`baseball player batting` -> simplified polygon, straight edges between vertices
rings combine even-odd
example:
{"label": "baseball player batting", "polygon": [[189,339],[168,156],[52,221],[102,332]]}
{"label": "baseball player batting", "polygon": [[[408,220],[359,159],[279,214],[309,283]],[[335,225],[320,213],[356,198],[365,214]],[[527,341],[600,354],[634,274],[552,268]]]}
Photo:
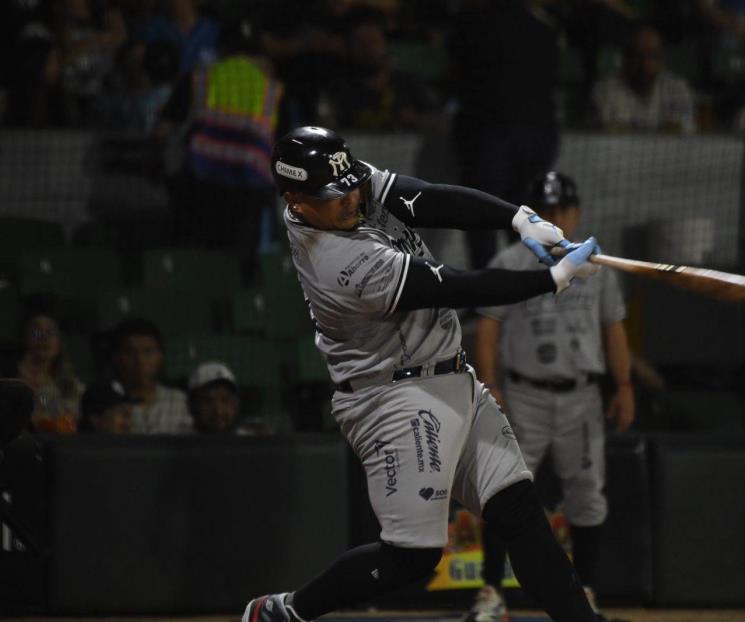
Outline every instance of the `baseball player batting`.
{"label": "baseball player batting", "polygon": [[[333,414],[343,434],[366,470],[370,501],[382,528],[379,541],[347,551],[321,574],[295,591],[261,596],[248,602],[243,622],[290,622],[311,620],[342,607],[353,606],[431,575],[447,542],[448,508],[451,496],[465,505],[505,542],[520,582],[556,622],[597,622],[568,557],[553,536],[510,425],[487,388],[476,377],[461,348],[461,330],[454,307],[509,304],[569,288],[575,277],[587,277],[599,268],[587,260],[598,249],[593,237],[580,245],[569,245],[559,229],[524,206],[518,207],[487,194],[462,187],[439,185],[381,170],[354,158],[344,140],[331,130],[303,126],[282,137],[275,145],[271,167],[279,192],[288,203],[284,213],[293,260],[316,327],[315,343],[325,358],[335,390],[332,401]],[[549,250],[556,245],[567,247],[567,255],[548,269],[458,271],[434,259],[416,231],[421,227],[473,229],[513,227],[544,262],[553,263]]]}
{"label": "baseball player batting", "polygon": [[[607,514],[607,502],[603,493],[605,464],[603,412],[599,381],[606,370],[606,359],[616,386],[608,412],[621,430],[627,429],[634,419],[634,401],[630,378],[631,363],[624,326],[625,308],[614,270],[604,270],[599,274],[582,281],[560,296],[544,295],[510,305],[477,309],[481,315],[476,332],[476,369],[498,403],[506,408],[528,469],[534,473],[545,456],[550,453],[554,469],[562,484],[564,510],[571,527],[575,568],[595,609],[593,589],[601,528]],[[559,226],[571,238],[580,218],[580,201],[574,181],[562,173],[550,172],[535,181],[530,191],[530,202],[541,215]],[[500,592],[505,562],[504,545],[492,529],[484,532],[484,587],[479,593],[466,622],[496,622],[507,619],[505,603]],[[534,266],[534,256],[519,242],[496,255],[489,265],[493,268],[524,270]]]}

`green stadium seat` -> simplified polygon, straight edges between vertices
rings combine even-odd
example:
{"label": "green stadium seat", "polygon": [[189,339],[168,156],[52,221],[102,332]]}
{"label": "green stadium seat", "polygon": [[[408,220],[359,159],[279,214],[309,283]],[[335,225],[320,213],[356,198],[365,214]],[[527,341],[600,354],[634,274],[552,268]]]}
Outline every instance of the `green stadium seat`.
{"label": "green stadium seat", "polygon": [[236,252],[214,251],[198,249],[170,248],[168,249],[154,249],[145,251],[142,256],[144,282],[146,286],[168,290],[199,294],[215,298],[221,297],[228,298],[242,286],[242,264],[240,254]]}
{"label": "green stadium seat", "polygon": [[73,370],[78,378],[87,385],[93,382],[96,378],[96,367],[89,337],[81,335],[64,335],[63,340],[66,353],[72,364]]}
{"label": "green stadium seat", "polygon": [[18,284],[21,295],[34,294],[54,294],[59,296],[89,300],[96,299],[102,290],[120,287],[122,280],[122,269],[119,256],[113,251],[105,249],[61,249],[45,251],[25,251],[19,258]]}
{"label": "green stadium seat", "polygon": [[62,226],[54,222],[25,218],[2,217],[0,221],[0,249],[51,249],[65,246],[65,236]]}
{"label": "green stadium seat", "polygon": [[312,337],[306,337],[298,340],[297,345],[298,377],[301,383],[326,382],[331,382],[325,361],[316,347]]}
{"label": "green stadium seat", "polygon": [[[261,287],[265,300],[266,332],[269,337],[277,339],[290,339],[313,334],[313,328],[308,308],[294,267],[288,254],[281,253],[263,255],[260,259],[260,273]],[[236,325],[241,325],[241,320],[237,317],[240,309],[234,308]]]}
{"label": "green stadium seat", "polygon": [[168,379],[184,382],[200,363],[216,360],[226,364],[235,374],[237,382],[243,387],[257,387],[277,392],[280,385],[279,357],[273,344],[262,338],[239,336],[217,335],[192,335],[188,336],[174,336],[166,339],[166,367]]}
{"label": "green stadium seat", "polygon": [[441,78],[448,64],[448,56],[444,46],[436,46],[425,41],[396,41],[391,43],[391,56],[395,67],[399,70],[413,75],[424,81],[431,81]]}
{"label": "green stadium seat", "polygon": [[262,289],[256,287],[239,291],[235,295],[233,301],[233,319],[232,324],[235,331],[242,334],[266,335],[270,322],[267,295]]}
{"label": "green stadium seat", "polygon": [[6,281],[0,281],[0,340],[14,340],[18,337],[18,333],[20,328],[21,308],[16,288]]}
{"label": "green stadium seat", "polygon": [[65,246],[65,238],[63,229],[58,223],[26,218],[4,217],[0,219],[0,274],[16,278],[19,270],[18,262],[20,254],[25,251],[57,249]]}
{"label": "green stadium seat", "polygon": [[178,292],[173,292],[143,287],[105,291],[100,297],[98,303],[98,325],[100,329],[109,329],[124,318],[131,317],[144,317],[156,323],[164,334],[195,333],[210,333],[214,328],[212,303],[203,296]]}

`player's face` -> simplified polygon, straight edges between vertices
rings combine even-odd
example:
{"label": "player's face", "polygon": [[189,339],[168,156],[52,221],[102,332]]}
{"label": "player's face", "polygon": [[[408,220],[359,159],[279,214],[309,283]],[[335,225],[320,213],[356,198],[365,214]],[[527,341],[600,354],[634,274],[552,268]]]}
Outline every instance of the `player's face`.
{"label": "player's face", "polygon": [[337,230],[350,231],[356,229],[360,223],[362,215],[360,210],[361,200],[361,192],[358,187],[340,198],[323,200],[299,194],[288,194],[287,199],[294,211],[302,216],[303,220],[313,227],[323,230]]}

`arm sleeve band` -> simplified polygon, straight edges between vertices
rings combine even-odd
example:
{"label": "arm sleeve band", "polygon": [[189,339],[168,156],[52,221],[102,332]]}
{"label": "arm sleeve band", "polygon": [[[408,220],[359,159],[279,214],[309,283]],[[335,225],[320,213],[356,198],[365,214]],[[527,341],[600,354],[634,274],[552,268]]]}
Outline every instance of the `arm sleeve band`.
{"label": "arm sleeve band", "polygon": [[466,230],[491,229],[510,229],[513,218],[519,207],[485,192],[460,186],[427,183],[419,179],[402,175],[397,175],[391,187],[385,194],[383,202],[386,208],[409,227],[446,228]]}
{"label": "arm sleeve band", "polygon": [[549,270],[519,271],[494,268],[471,271],[462,271],[412,256],[400,296],[395,311],[408,311],[416,309],[445,307],[454,308],[501,305],[513,304],[539,295],[556,291],[556,286]]}

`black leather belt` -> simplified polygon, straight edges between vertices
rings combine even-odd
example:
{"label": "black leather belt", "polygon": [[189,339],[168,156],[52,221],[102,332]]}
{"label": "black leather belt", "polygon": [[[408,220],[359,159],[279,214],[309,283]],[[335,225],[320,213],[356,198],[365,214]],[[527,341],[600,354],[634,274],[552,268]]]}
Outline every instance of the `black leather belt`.
{"label": "black leather belt", "polygon": [[601,374],[589,373],[584,376],[584,383],[583,385],[582,379],[538,379],[530,378],[510,369],[507,373],[509,378],[516,383],[524,383],[536,388],[543,389],[557,393],[568,392],[575,390],[580,386],[584,386],[584,384],[593,384],[599,383],[602,376]]}
{"label": "black leather belt", "polygon": [[[458,354],[450,359],[436,363],[432,371],[431,375],[438,375],[465,371],[467,361],[465,351],[461,350]],[[424,366],[418,366],[393,371],[391,381],[394,382],[410,378],[421,377]],[[345,393],[351,393],[355,391],[349,379],[335,385],[335,390]]]}

